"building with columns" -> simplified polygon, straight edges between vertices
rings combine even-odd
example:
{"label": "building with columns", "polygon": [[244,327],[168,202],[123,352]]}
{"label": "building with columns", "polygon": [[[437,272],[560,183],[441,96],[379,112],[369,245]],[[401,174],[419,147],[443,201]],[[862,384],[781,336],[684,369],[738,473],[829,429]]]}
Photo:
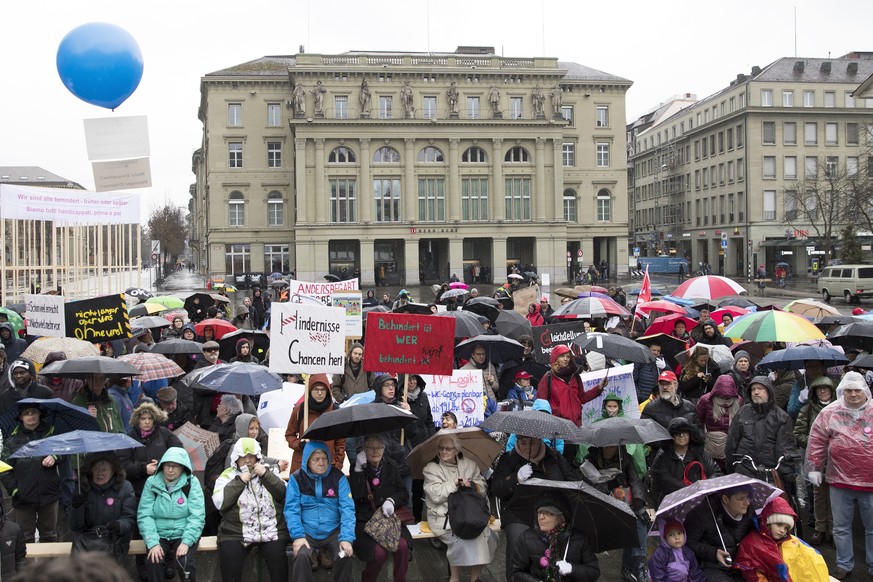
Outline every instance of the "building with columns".
{"label": "building with columns", "polygon": [[202,77],[199,117],[203,124],[203,141],[193,158],[191,251],[202,272],[228,275],[249,272],[294,272],[299,280],[319,280],[328,272],[344,277],[360,271],[363,286],[444,282],[453,272],[469,282],[503,281],[509,265],[534,266],[557,282],[566,281],[570,272],[605,259],[612,273],[627,272],[628,226],[625,127],[625,94],[632,82],[588,67],[551,58],[510,58],[497,56],[490,47],[462,47],[453,53],[350,52],[336,55],[267,56]]}

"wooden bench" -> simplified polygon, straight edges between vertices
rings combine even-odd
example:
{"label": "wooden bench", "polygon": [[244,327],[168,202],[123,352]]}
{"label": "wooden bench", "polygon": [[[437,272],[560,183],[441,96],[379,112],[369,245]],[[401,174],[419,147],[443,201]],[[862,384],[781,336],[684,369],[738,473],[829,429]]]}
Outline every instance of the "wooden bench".
{"label": "wooden bench", "polygon": [[[420,525],[425,521],[420,523],[411,525],[406,527],[410,530],[413,540],[424,539],[431,539],[437,537],[432,531],[424,532],[420,532]],[[496,519],[488,525],[492,531],[499,532],[501,529],[501,520]]]}
{"label": "wooden bench", "polygon": [[[27,543],[27,558],[45,558],[65,556],[71,555],[72,542],[52,542],[50,543]],[[205,536],[200,539],[197,548],[197,552],[213,552],[218,550],[217,541],[216,536]],[[147,551],[143,540],[139,539],[130,541],[129,555],[145,555]]]}

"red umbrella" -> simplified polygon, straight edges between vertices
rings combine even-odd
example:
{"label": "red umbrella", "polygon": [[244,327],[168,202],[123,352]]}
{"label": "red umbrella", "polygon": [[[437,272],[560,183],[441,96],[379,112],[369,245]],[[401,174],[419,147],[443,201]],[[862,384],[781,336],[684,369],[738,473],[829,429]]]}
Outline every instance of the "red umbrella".
{"label": "red umbrella", "polygon": [[710,318],[720,324],[722,322],[722,318],[725,314],[729,314],[734,319],[743,315],[748,314],[750,310],[734,306],[726,306],[710,312]]}
{"label": "red umbrella", "polygon": [[198,335],[203,336],[205,327],[210,326],[212,327],[215,333],[215,339],[216,341],[220,339],[225,335],[233,332],[238,329],[228,321],[214,318],[209,318],[200,322],[195,325],[195,330]]}
{"label": "red umbrella", "polygon": [[673,314],[657,318],[645,331],[643,335],[647,336],[662,333],[668,334],[672,333],[676,322],[681,320],[685,322],[686,326],[686,331],[693,329],[699,323],[695,320],[680,314]]}
{"label": "red umbrella", "polygon": [[688,298],[716,299],[723,297],[738,295],[746,292],[745,288],[731,279],[724,277],[710,275],[706,276],[695,277],[684,282],[671,294],[675,297]]}
{"label": "red umbrella", "polygon": [[637,304],[636,311],[648,315],[652,312],[659,312],[681,314],[686,314],[685,308],[669,301],[663,300],[655,300],[653,301],[641,302]]}
{"label": "red umbrella", "polygon": [[449,284],[450,289],[461,289],[465,290],[468,289],[468,285],[465,283],[458,281],[456,281]]}

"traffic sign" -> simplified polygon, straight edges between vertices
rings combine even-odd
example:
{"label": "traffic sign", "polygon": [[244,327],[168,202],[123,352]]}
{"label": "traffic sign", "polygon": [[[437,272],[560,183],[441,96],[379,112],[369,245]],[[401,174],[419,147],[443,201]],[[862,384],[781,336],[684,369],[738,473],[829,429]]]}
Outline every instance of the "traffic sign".
{"label": "traffic sign", "polygon": [[728,247],[728,241],[727,239],[723,239],[722,241],[721,239],[721,248],[723,248],[723,249]]}
{"label": "traffic sign", "polygon": [[582,256],[583,258],[583,253],[582,249],[578,249],[580,250],[577,250],[577,257],[581,258]]}
{"label": "traffic sign", "polygon": [[158,254],[156,253],[152,253],[151,258],[153,261],[157,261],[158,259]]}
{"label": "traffic sign", "polygon": [[153,239],[150,241],[151,245],[151,252],[153,255],[156,254],[160,254],[161,250],[161,245],[160,240],[155,240]]}

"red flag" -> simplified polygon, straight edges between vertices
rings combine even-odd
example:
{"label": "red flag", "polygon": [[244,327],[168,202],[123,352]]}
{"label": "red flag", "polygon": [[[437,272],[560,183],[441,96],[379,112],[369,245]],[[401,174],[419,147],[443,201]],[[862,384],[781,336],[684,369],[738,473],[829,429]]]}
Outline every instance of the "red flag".
{"label": "red flag", "polygon": [[638,303],[642,303],[651,301],[651,285],[648,270],[648,265],[646,265],[646,269],[641,286],[640,291],[638,298]]}

